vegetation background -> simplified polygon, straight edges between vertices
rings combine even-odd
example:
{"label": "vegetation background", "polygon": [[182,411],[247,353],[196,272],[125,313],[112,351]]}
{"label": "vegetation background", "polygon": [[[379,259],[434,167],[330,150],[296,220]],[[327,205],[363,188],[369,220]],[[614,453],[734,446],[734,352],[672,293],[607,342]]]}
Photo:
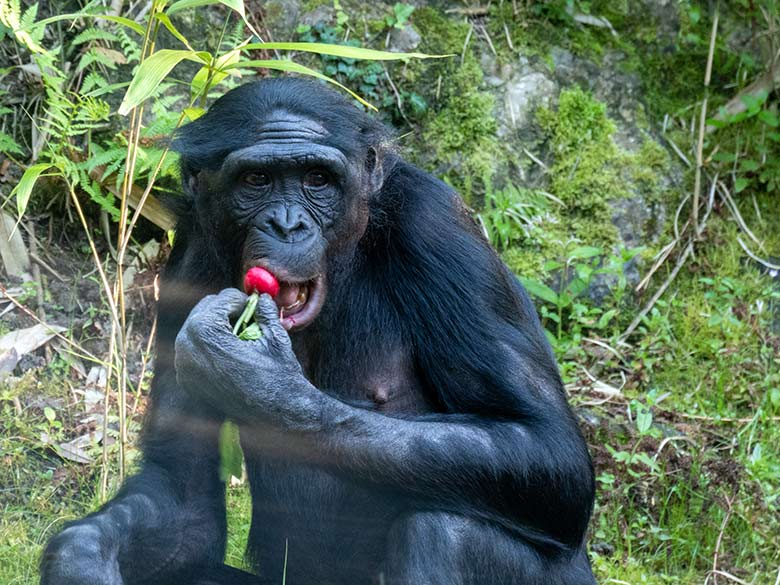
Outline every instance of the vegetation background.
{"label": "vegetation background", "polygon": [[[721,583],[780,584],[780,124],[776,87],[780,79],[780,7],[776,0],[518,0],[364,3],[347,0],[246,1],[164,0],[83,4],[77,0],[0,0],[0,254],[0,584],[37,584],[37,563],[43,544],[63,522],[91,511],[114,492],[133,467],[153,362],[157,274],[176,238],[170,215],[158,200],[177,195],[176,157],[166,151],[170,134],[228,88],[255,77],[290,72],[344,85],[397,130],[397,145],[404,155],[457,187],[500,254],[534,296],[597,467],[599,493],[590,536],[591,560],[601,583]],[[250,507],[229,427],[223,441],[230,519],[229,562],[241,567]],[[425,60],[415,53],[451,56]]]}

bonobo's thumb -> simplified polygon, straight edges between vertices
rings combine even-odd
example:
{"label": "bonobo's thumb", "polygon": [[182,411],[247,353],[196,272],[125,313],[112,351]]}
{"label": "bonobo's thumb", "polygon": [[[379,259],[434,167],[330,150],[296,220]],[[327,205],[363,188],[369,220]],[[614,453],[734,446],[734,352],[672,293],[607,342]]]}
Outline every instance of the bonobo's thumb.
{"label": "bonobo's thumb", "polygon": [[281,322],[279,315],[279,309],[272,299],[269,294],[262,294],[259,299],[256,309],[256,320],[264,334],[269,336],[273,341],[284,344],[289,344],[289,337]]}

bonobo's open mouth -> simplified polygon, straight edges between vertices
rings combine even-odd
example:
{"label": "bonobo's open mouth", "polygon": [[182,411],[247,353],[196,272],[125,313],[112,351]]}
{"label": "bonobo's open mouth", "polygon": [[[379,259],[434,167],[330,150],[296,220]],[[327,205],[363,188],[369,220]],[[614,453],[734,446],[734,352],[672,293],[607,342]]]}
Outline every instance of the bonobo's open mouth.
{"label": "bonobo's open mouth", "polygon": [[318,315],[324,303],[325,295],[325,279],[321,274],[311,278],[296,278],[283,269],[276,269],[267,262],[251,262],[246,268],[244,272],[253,266],[261,266],[271,272],[278,280],[280,289],[274,300],[280,312],[280,318],[283,326],[287,331],[299,330],[310,324]]}
{"label": "bonobo's open mouth", "polygon": [[314,320],[321,310],[324,300],[324,278],[320,276],[304,282],[292,282],[280,280],[280,291],[275,301],[280,310],[280,316],[283,326],[288,330],[295,330],[303,328]]}

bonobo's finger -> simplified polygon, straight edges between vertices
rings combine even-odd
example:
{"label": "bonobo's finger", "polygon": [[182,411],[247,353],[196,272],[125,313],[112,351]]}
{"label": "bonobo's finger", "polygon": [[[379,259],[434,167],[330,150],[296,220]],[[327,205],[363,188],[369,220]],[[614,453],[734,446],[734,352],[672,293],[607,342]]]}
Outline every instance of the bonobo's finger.
{"label": "bonobo's finger", "polygon": [[197,312],[198,315],[207,316],[216,321],[228,321],[230,317],[238,316],[243,309],[248,297],[242,292],[234,288],[223,289],[218,295],[209,295],[200,301],[193,311],[193,313]]}
{"label": "bonobo's finger", "polygon": [[256,320],[261,329],[263,334],[275,342],[288,345],[290,343],[288,334],[282,325],[279,316],[279,309],[268,294],[262,294],[259,299],[256,309]]}

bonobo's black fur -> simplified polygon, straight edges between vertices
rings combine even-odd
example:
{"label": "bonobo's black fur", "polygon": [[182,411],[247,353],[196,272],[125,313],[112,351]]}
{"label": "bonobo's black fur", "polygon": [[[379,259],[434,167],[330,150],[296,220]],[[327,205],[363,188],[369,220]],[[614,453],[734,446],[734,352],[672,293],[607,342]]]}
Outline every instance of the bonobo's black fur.
{"label": "bonobo's black fur", "polygon": [[[285,565],[290,585],[443,584],[589,585],[594,583],[583,543],[595,492],[588,452],[565,398],[555,361],[527,294],[489,246],[449,186],[400,159],[390,148],[386,129],[337,94],[315,83],[287,78],[244,85],[219,99],[205,116],[182,129],[173,145],[182,155],[184,195],[173,252],[164,275],[150,416],[145,426],[143,467],[101,511],[70,525],[50,542],[42,561],[42,585],[105,584],[280,583]],[[226,417],[239,423],[253,499],[253,523],[248,551],[256,576],[222,566],[226,537],[224,488],[219,479],[218,433]],[[302,309],[284,300],[262,297],[256,316],[265,335],[259,341],[243,342],[231,335],[230,322],[247,298],[236,289],[247,266],[264,265],[277,274],[288,297],[304,298]]]}

